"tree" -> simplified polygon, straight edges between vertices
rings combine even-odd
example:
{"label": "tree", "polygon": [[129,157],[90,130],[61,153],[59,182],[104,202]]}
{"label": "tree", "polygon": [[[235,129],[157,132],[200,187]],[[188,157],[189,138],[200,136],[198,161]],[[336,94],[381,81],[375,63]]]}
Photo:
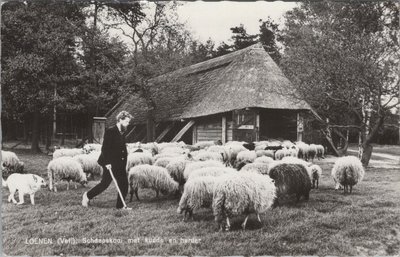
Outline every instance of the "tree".
{"label": "tree", "polygon": [[[331,2],[320,2],[316,3],[304,3],[299,7],[287,13],[283,40],[285,48],[285,53],[281,63],[285,73],[298,88],[298,92],[302,98],[309,102],[316,112],[321,129],[330,140],[332,132],[337,134],[345,140],[342,133],[343,129],[353,129],[359,132],[359,156],[363,164],[367,166],[371,157],[372,149],[371,143],[379,130],[383,126],[391,108],[398,106],[399,101],[391,102],[398,96],[399,81],[398,68],[400,57],[400,51],[398,39],[399,24],[398,19],[399,11],[394,2],[359,2],[355,3]],[[337,154],[345,153],[337,150]]]}
{"label": "tree", "polygon": [[[81,104],[75,100],[79,91],[79,83],[77,74],[79,69],[74,58],[74,53],[76,49],[75,34],[76,28],[84,25],[84,18],[79,8],[66,2],[58,3],[51,1],[8,2],[3,5],[2,25],[1,29],[2,35],[2,67],[4,110],[4,114],[21,118],[25,115],[33,115],[32,141],[31,151],[39,151],[39,125],[40,121],[49,122],[54,103],[64,109],[73,110],[81,108]],[[57,97],[53,97],[55,88],[57,88]]]}
{"label": "tree", "polygon": [[277,42],[281,40],[280,29],[279,31],[278,24],[277,24],[269,17],[264,22],[261,18],[259,21],[261,23],[260,25],[260,29],[259,40],[262,44],[267,53],[269,54],[274,61],[278,64],[280,63],[281,54],[280,53],[280,49],[277,44]]}

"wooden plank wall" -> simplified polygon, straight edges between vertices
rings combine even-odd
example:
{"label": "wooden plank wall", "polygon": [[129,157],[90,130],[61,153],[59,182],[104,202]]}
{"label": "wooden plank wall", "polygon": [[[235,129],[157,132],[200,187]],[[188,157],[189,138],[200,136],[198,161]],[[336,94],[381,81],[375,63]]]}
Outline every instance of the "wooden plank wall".
{"label": "wooden plank wall", "polygon": [[[215,117],[207,117],[207,119],[199,119],[199,120],[195,122],[197,123],[196,128],[197,139],[196,142],[203,141],[212,141],[221,140],[222,142],[222,116],[219,115]],[[227,135],[226,137],[227,141],[232,141],[233,122],[230,120],[231,121],[227,121],[227,132],[226,130]]]}

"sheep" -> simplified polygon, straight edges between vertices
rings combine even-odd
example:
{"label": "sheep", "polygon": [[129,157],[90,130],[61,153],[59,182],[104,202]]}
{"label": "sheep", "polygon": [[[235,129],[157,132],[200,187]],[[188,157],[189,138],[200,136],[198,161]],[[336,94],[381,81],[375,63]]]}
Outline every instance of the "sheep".
{"label": "sheep", "polygon": [[244,165],[248,163],[252,163],[257,157],[257,155],[255,151],[251,151],[247,150],[246,151],[242,151],[238,153],[236,159],[234,167],[239,168],[237,167],[241,167]]}
{"label": "sheep", "polygon": [[200,150],[201,149],[205,149],[211,146],[215,146],[216,145],[214,141],[201,141],[196,143],[192,146],[195,148]]}
{"label": "sheep", "polygon": [[266,156],[273,158],[274,158],[274,151],[270,150],[256,150],[256,153],[257,157]]}
{"label": "sheep", "polygon": [[184,142],[180,141],[181,142],[169,142],[159,143],[157,144],[158,152],[159,153],[160,153],[166,148],[173,147],[177,147],[182,149],[187,148],[187,146]]}
{"label": "sheep", "polygon": [[129,171],[129,169],[135,166],[143,164],[147,164],[152,165],[154,161],[154,160],[151,154],[143,152],[136,152],[128,154],[126,167],[126,171]]}
{"label": "sheep", "polygon": [[15,173],[24,173],[24,162],[20,161],[16,154],[13,152],[7,151],[3,151],[2,149],[1,154],[1,166],[2,174],[3,178],[7,178],[10,174]]}
{"label": "sheep", "polygon": [[[77,161],[71,157],[67,156],[63,156],[50,161],[47,167],[47,171],[49,183],[49,188],[51,192],[54,188],[54,192],[57,192],[57,183],[61,180],[68,180],[67,190],[69,190],[69,185],[71,181],[75,182],[80,183],[85,187],[87,183],[87,179],[86,175],[83,171],[81,164]],[[76,184],[75,187],[76,190]]]}
{"label": "sheep", "polygon": [[161,167],[166,168],[170,162],[176,158],[179,158],[177,157],[161,157],[163,158],[158,158],[154,163],[155,166],[157,166]]}
{"label": "sheep", "polygon": [[89,144],[85,144],[83,147],[83,149],[84,153],[88,154],[94,151],[101,151],[102,145],[100,144],[91,143]]}
{"label": "sheep", "polygon": [[233,174],[237,172],[235,169],[227,167],[205,167],[203,168],[197,169],[190,173],[187,179],[187,181],[188,181],[193,178],[201,176],[213,176],[215,177],[220,176],[227,173],[231,173]]}
{"label": "sheep", "polygon": [[352,187],[358,183],[361,182],[364,176],[365,172],[361,162],[357,157],[351,156],[347,156],[345,157],[341,157],[337,159],[332,169],[331,174],[335,182],[335,190],[339,189],[340,184],[344,187],[344,193],[350,192],[351,195],[352,191]]}
{"label": "sheep", "polygon": [[159,198],[159,192],[165,194],[178,192],[179,186],[177,182],[173,180],[166,169],[162,167],[154,166],[148,164],[144,164],[133,167],[129,170],[128,179],[130,187],[130,200],[132,203],[133,194],[134,192],[138,201],[140,201],[138,194],[138,188],[150,188],[156,191],[156,197]]}
{"label": "sheep", "polygon": [[229,156],[229,154],[227,150],[224,146],[218,145],[213,145],[215,146],[211,146],[207,148],[207,151],[210,152],[216,152],[222,155],[223,159],[224,164],[225,163],[228,162]]}
{"label": "sheep", "polygon": [[283,147],[287,149],[289,149],[294,145],[291,141],[287,140],[284,140],[281,145]]}
{"label": "sheep", "polygon": [[235,215],[245,214],[247,215],[242,225],[243,230],[245,229],[248,218],[251,213],[255,213],[260,223],[261,221],[259,214],[266,212],[269,208],[273,206],[276,196],[276,188],[271,178],[257,173],[244,172],[234,175],[228,174],[218,177],[214,187],[212,208],[215,219],[219,226],[219,230],[223,231],[223,221],[226,220],[225,229],[227,232],[230,228],[230,223],[229,218]]}
{"label": "sheep", "polygon": [[316,149],[317,151],[316,155],[319,161],[321,158],[324,159],[324,154],[325,150],[324,146],[320,145],[316,145]]}
{"label": "sheep", "polygon": [[304,166],[299,164],[284,163],[280,163],[270,169],[269,174],[270,178],[274,180],[277,191],[278,198],[274,204],[278,205],[278,199],[282,197],[282,196],[294,194],[296,195],[297,201],[299,201],[301,196],[304,196],[307,201],[309,198],[309,193],[311,189],[311,182],[307,170]]}
{"label": "sheep", "polygon": [[65,148],[61,148],[63,149],[58,149],[54,151],[53,155],[53,159],[55,159],[66,156],[71,157],[75,156],[76,155],[83,154],[86,152],[83,149],[79,148],[70,148],[72,149]]}
{"label": "sheep", "polygon": [[189,153],[189,150],[188,149],[184,149],[180,147],[167,147],[163,148],[160,152],[160,154],[178,154],[180,155]]}
{"label": "sheep", "polygon": [[162,158],[173,158],[182,156],[182,154],[176,153],[165,153],[161,154],[158,154],[153,157],[155,161],[156,161]]}
{"label": "sheep", "polygon": [[103,169],[98,163],[97,161],[99,157],[97,153],[96,152],[92,152],[89,154],[82,154],[74,156],[73,158],[81,164],[83,170],[87,175],[88,180],[90,178],[99,177],[102,175]]}
{"label": "sheep", "polygon": [[273,158],[266,156],[260,156],[262,157],[257,157],[254,161],[254,163],[270,163],[274,161]]}
{"label": "sheep", "polygon": [[186,166],[184,172],[184,176],[183,176],[186,182],[190,174],[191,173],[195,170],[206,167],[224,167],[224,166],[221,162],[212,160],[207,160],[209,161],[200,161],[189,163]]}
{"label": "sheep", "polygon": [[171,159],[166,167],[167,170],[171,177],[177,182],[178,182],[180,189],[181,192],[183,188],[182,188],[185,183],[184,172],[185,169],[187,164],[190,163],[191,163],[191,161],[181,158],[177,157],[179,158],[171,158]]}
{"label": "sheep", "polygon": [[314,144],[310,144],[308,148],[308,158],[312,159],[310,160],[313,161],[317,154],[317,146]]}
{"label": "sheep", "polygon": [[228,143],[224,146],[227,150],[229,157],[229,162],[232,166],[233,165],[236,159],[239,152],[244,151],[248,151],[242,144],[242,143],[234,141],[235,142],[230,142]]}
{"label": "sheep", "polygon": [[265,163],[260,162],[256,163],[251,163],[247,164],[240,169],[240,171],[252,171],[257,172],[264,175],[265,174],[269,175],[268,174],[269,167],[269,163]]}
{"label": "sheep", "polygon": [[193,220],[193,211],[202,208],[202,207],[207,208],[211,207],[213,199],[213,194],[216,177],[212,176],[201,176],[190,179],[184,186],[184,189],[179,204],[177,211],[178,214],[183,214],[181,213],[185,211],[183,221],[185,221],[188,213],[188,218]]}
{"label": "sheep", "polygon": [[218,161],[222,163],[224,161],[223,156],[221,153],[215,152],[204,151],[200,151],[200,152],[196,154],[193,158],[196,161],[202,161],[213,160]]}
{"label": "sheep", "polygon": [[139,149],[142,149],[149,152],[150,153],[154,156],[154,155],[158,154],[159,150],[157,144],[158,143],[152,142],[150,143],[144,143],[146,144],[139,143],[138,146]]}
{"label": "sheep", "polygon": [[290,155],[290,151],[288,149],[284,148],[283,149],[277,150],[275,153],[275,159],[277,160],[281,160],[282,158]]}
{"label": "sheep", "polygon": [[287,156],[282,159],[282,163],[297,164],[303,165],[306,169],[310,179],[311,182],[313,178],[312,172],[310,168],[310,165],[311,167],[312,163],[306,161],[295,157],[289,156]]}
{"label": "sheep", "polygon": [[312,165],[308,168],[311,172],[312,176],[312,188],[314,188],[318,189],[319,181],[319,179],[322,175],[322,171],[321,167],[315,164],[313,165]]}

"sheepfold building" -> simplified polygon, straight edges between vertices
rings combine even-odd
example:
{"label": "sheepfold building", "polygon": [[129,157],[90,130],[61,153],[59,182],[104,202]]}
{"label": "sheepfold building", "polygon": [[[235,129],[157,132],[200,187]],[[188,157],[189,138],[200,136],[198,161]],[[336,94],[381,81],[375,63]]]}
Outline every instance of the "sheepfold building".
{"label": "sheepfold building", "polygon": [[155,105],[154,110],[147,107],[145,99],[137,95],[130,95],[121,100],[106,114],[105,127],[115,125],[115,118],[118,113],[123,110],[129,111],[134,117],[126,134],[128,141],[133,142],[140,141],[144,142],[149,141],[165,142],[182,140],[186,143],[193,144],[199,141],[219,140],[225,142],[234,140],[250,142],[275,138],[294,140],[301,140],[303,131],[302,114],[310,110],[310,106],[296,95],[295,88],[285,76],[277,65],[263,48],[261,44],[256,44],[247,48],[177,70],[157,77],[150,80],[148,88]]}

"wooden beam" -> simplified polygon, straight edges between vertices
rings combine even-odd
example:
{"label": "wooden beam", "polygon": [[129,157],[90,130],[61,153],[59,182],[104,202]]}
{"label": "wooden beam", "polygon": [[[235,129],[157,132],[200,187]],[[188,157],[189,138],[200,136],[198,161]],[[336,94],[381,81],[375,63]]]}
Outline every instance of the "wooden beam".
{"label": "wooden beam", "polygon": [[196,144],[198,140],[197,127],[197,126],[195,123],[193,126],[192,141],[192,145]]}
{"label": "wooden beam", "polygon": [[300,114],[300,112],[298,112],[297,115],[297,141],[302,141],[303,139],[304,123],[303,118]]}
{"label": "wooden beam", "polygon": [[134,131],[137,127],[138,126],[133,126],[133,127],[128,133],[125,137],[127,139],[129,139],[129,137]]}
{"label": "wooden beam", "polygon": [[222,117],[222,135],[221,139],[223,145],[224,144],[227,142],[227,126],[226,117],[224,114]]}
{"label": "wooden beam", "polygon": [[256,124],[255,128],[256,132],[255,130],[256,136],[256,141],[259,141],[260,139],[260,116],[259,111],[257,111],[256,116]]}
{"label": "wooden beam", "polygon": [[169,124],[161,133],[155,140],[156,143],[157,141],[157,143],[161,141],[166,135],[173,127],[174,126],[174,122],[173,122]]}
{"label": "wooden beam", "polygon": [[190,120],[178,133],[171,141],[172,142],[177,142],[194,124],[195,122],[194,120]]}

